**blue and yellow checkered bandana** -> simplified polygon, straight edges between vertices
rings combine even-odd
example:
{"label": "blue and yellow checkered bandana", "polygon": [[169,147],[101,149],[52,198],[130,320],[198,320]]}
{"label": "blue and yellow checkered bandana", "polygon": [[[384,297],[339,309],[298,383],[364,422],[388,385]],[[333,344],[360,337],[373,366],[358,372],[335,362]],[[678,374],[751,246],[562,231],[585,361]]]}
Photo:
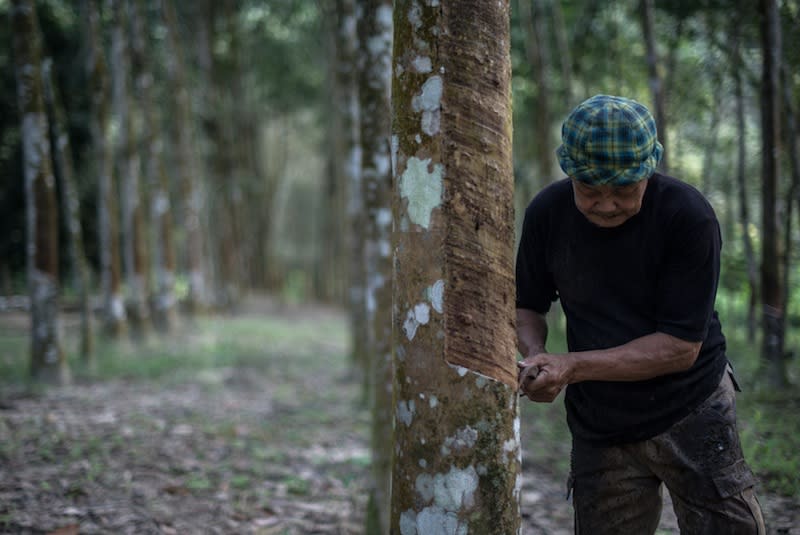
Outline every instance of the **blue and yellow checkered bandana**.
{"label": "blue and yellow checkered bandana", "polygon": [[562,144],[556,151],[562,170],[570,177],[592,185],[626,185],[648,178],[653,174],[661,159],[663,148],[658,141],[655,121],[646,107],[636,101],[616,96],[596,95],[583,102],[573,110],[562,125]]}

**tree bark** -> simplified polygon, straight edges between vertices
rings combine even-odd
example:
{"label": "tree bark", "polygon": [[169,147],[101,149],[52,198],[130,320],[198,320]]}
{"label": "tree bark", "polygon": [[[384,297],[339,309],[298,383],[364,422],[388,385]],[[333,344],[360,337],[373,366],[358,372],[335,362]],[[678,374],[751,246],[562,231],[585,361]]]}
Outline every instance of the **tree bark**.
{"label": "tree bark", "polygon": [[368,328],[366,322],[365,295],[366,275],[364,267],[364,206],[362,195],[361,162],[362,164],[359,124],[359,110],[356,62],[357,38],[356,6],[354,0],[336,0],[337,25],[338,29],[336,45],[337,54],[336,65],[337,75],[336,80],[341,96],[338,104],[342,127],[341,136],[343,140],[344,157],[341,161],[341,171],[347,184],[347,217],[349,230],[347,247],[349,252],[348,281],[348,306],[352,336],[352,360],[357,371],[366,374],[368,367]]}
{"label": "tree bark", "polygon": [[659,61],[656,46],[656,42],[654,18],[654,0],[641,0],[641,6],[642,24],[644,40],[645,41],[649,83],[654,103],[656,120],[659,140],[665,148],[660,167],[664,172],[669,172],[668,156],[666,107],[663,81],[658,68]]}
{"label": "tree bark", "polygon": [[781,60],[781,42],[779,14],[776,0],[760,0],[762,23],[761,30],[763,53],[763,62],[761,96],[762,118],[762,236],[761,283],[762,323],[762,355],[767,382],[773,388],[784,388],[788,382],[783,349],[784,343],[783,318],[785,311],[780,270],[779,219],[777,200],[777,192],[780,163],[780,95],[779,72]]}
{"label": "tree bark", "polygon": [[555,34],[559,60],[561,69],[562,97],[568,107],[573,107],[574,91],[572,80],[573,74],[572,56],[561,4],[561,0],[554,0],[552,3],[553,16],[554,22],[553,26]]}
{"label": "tree bark", "polygon": [[[206,206],[203,184],[196,162],[200,153],[194,148],[195,140],[190,101],[185,72],[185,55],[177,31],[176,17],[172,0],[161,0],[161,13],[170,52],[167,56],[167,70],[172,97],[172,103],[175,116],[175,125],[174,129],[176,158],[175,169],[177,175],[180,211],[179,223],[185,232],[185,244],[184,265],[189,281],[189,290],[186,299],[186,311],[190,317],[208,307],[208,278],[203,262],[204,241],[202,227],[202,215]],[[198,30],[198,41],[203,41],[204,32]]]}
{"label": "tree bark", "polygon": [[519,503],[520,454],[515,355],[513,264],[513,201],[508,1],[453,0],[425,3],[403,0],[395,3],[393,100],[394,232],[395,453],[393,463],[391,532],[407,535],[441,533],[517,533],[520,528]]}
{"label": "tree bark", "polygon": [[[787,196],[784,223],[784,234],[783,295],[784,308],[788,310],[791,297],[792,250],[793,234],[792,230],[793,222],[793,210],[796,202],[798,210],[800,210],[800,159],[797,146],[797,123],[791,88],[791,74],[786,65],[782,63],[781,68],[782,98],[783,96],[782,106],[784,121],[786,128],[785,138],[791,176],[790,187]],[[784,323],[782,330],[786,332],[786,315],[784,315]]]}
{"label": "tree bark", "polygon": [[43,63],[43,83],[45,104],[49,124],[50,144],[53,154],[54,174],[60,186],[60,199],[68,236],[68,251],[74,284],[78,296],[81,315],[80,342],[80,352],[81,360],[88,370],[93,371],[96,365],[93,349],[93,327],[90,297],[90,286],[89,269],[84,250],[80,217],[80,198],[76,187],[66,118],[61,99],[55,85],[52,73],[52,59],[47,57]]}
{"label": "tree bark", "polygon": [[70,382],[69,369],[61,347],[58,308],[59,279],[58,262],[58,209],[48,136],[48,127],[43,95],[41,34],[32,0],[13,0],[11,10],[11,18],[19,116],[21,120],[27,225],[27,266],[31,324],[31,376],[36,381],[63,384]]}
{"label": "tree bark", "polygon": [[140,183],[141,162],[138,147],[139,130],[135,122],[129,88],[129,75],[131,70],[129,21],[128,4],[122,0],[109,0],[109,9],[112,14],[111,65],[112,93],[112,106],[116,127],[114,131],[116,135],[114,140],[116,167],[121,186],[120,193],[122,213],[122,255],[127,294],[126,307],[131,333],[137,341],[146,337],[150,326],[146,295],[149,277],[145,255]]}
{"label": "tree bark", "polygon": [[110,137],[109,75],[103,44],[100,7],[96,0],[86,0],[87,70],[91,102],[90,121],[90,132],[92,139],[92,159],[98,187],[98,245],[100,253],[100,267],[104,309],[104,331],[113,337],[120,338],[127,332],[126,314],[121,292],[121,279],[116,200],[113,167],[113,147]]}
{"label": "tree bark", "polygon": [[[536,86],[536,101],[534,117],[536,144],[536,151],[538,174],[538,185],[541,189],[553,180],[554,145],[551,139],[551,119],[550,100],[549,96],[552,91],[550,81],[549,48],[547,44],[547,36],[542,20],[541,5],[538,10],[533,9],[542,2],[537,0],[519,0],[520,15],[525,37],[525,49],[527,58]],[[522,193],[527,203],[532,197],[534,192],[530,190]]]}
{"label": "tree bark", "polygon": [[741,36],[741,17],[736,17],[733,22],[731,33],[732,77],[733,75],[736,112],[737,136],[738,145],[737,152],[736,178],[739,206],[739,216],[742,229],[743,246],[747,271],[748,290],[747,325],[747,338],[749,343],[755,343],[756,337],[756,307],[758,299],[758,269],[752,241],[750,234],[750,216],[748,196],[746,187],[747,135],[742,77]]}
{"label": "tree bark", "polygon": [[392,217],[392,187],[390,157],[391,116],[392,0],[361,0],[358,33],[360,64],[359,90],[362,151],[361,173],[366,224],[365,250],[366,282],[366,309],[368,332],[369,379],[371,396],[373,469],[370,493],[370,513],[367,528],[368,533],[383,534],[389,532],[391,473],[392,423],[392,367],[391,363],[392,305],[392,258],[391,239]]}
{"label": "tree bark", "polygon": [[137,2],[129,0],[131,20],[131,55],[138,106],[141,112],[141,143],[144,174],[150,193],[149,213],[152,226],[150,248],[155,277],[152,304],[152,324],[161,332],[167,333],[173,330],[177,322],[176,300],[174,291],[175,281],[175,255],[173,242],[172,213],[170,195],[170,179],[165,170],[163,149],[164,145],[153,96],[153,73],[149,58],[155,57],[155,52],[149,45],[145,25]]}

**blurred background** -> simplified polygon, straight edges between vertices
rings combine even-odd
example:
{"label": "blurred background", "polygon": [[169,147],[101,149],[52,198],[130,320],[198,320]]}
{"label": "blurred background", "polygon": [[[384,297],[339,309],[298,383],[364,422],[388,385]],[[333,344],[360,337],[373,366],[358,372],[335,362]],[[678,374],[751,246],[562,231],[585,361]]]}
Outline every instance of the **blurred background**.
{"label": "blurred background", "polygon": [[[0,362],[0,532],[42,532],[75,525],[86,532],[129,528],[136,532],[194,532],[213,525],[216,532],[361,533],[368,487],[370,409],[367,374],[365,275],[359,267],[368,219],[359,179],[359,72],[364,62],[357,21],[374,3],[349,0],[0,0]],[[710,199],[722,225],[724,250],[717,306],[744,391],[740,409],[745,450],[777,512],[795,507],[800,488],[798,362],[795,353],[800,333],[800,178],[796,119],[800,96],[800,1],[734,0],[511,0],[516,228],[525,207],[537,190],[562,176],[554,155],[563,118],[577,103],[597,93],[624,95],[646,104],[656,117],[666,154],[662,170],[694,185]],[[524,453],[536,476],[525,483],[530,503],[526,533],[568,533],[569,511],[549,499],[561,490],[570,451],[560,403],[545,407],[524,406],[523,435],[537,445]],[[564,347],[562,318],[553,311],[553,350]],[[34,177],[24,147],[49,160]],[[775,512],[773,524],[794,534],[794,519]],[[28,118],[38,101],[43,120],[33,125]],[[117,500],[97,509],[103,492]],[[129,518],[112,515],[124,501]],[[310,525],[331,526],[329,531],[308,531]],[[34,238],[27,230],[34,219],[39,231]],[[173,509],[159,514],[159,499]]]}

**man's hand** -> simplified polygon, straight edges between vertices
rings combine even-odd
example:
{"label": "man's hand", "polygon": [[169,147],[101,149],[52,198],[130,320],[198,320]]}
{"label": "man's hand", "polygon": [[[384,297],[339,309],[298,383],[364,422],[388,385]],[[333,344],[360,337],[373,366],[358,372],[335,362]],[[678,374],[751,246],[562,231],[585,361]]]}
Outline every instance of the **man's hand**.
{"label": "man's hand", "polygon": [[540,353],[516,362],[520,371],[518,376],[520,393],[528,397],[531,401],[542,402],[552,402],[569,382],[572,371],[572,359],[567,355],[561,355],[545,353]]}

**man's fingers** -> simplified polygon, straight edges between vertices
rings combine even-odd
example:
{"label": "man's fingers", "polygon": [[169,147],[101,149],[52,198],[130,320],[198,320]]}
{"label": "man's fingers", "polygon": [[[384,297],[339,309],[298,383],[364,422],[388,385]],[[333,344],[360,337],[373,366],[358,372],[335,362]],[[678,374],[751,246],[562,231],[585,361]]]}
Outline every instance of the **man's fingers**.
{"label": "man's fingers", "polygon": [[539,369],[538,365],[530,365],[523,368],[520,372],[518,376],[518,388],[521,389],[524,383],[527,379],[535,379],[539,373]]}

